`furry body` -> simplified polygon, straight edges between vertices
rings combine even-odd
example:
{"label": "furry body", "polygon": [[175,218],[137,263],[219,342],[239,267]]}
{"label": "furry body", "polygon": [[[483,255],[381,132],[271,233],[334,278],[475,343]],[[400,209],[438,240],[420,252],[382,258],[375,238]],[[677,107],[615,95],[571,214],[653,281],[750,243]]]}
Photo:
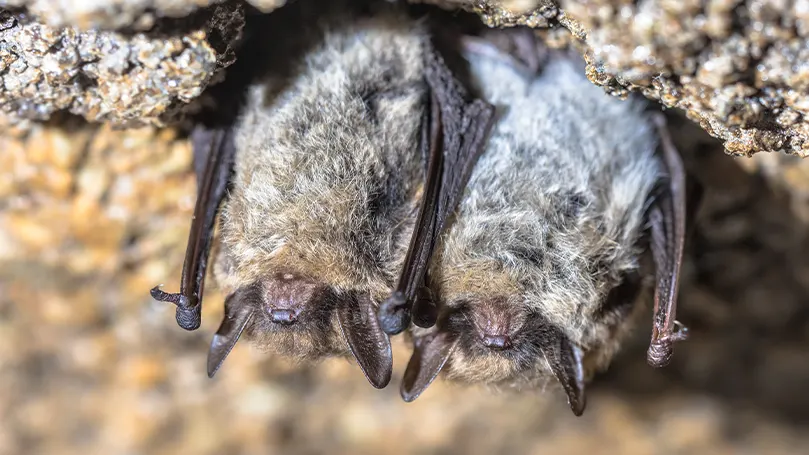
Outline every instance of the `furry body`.
{"label": "furry body", "polygon": [[[616,349],[633,307],[632,302],[607,303],[609,293],[639,267],[646,210],[653,190],[664,170],[655,152],[657,142],[653,127],[641,111],[642,105],[610,97],[588,82],[573,60],[559,55],[551,57],[540,76],[528,78],[504,61],[469,52],[472,75],[487,101],[498,107],[499,117],[485,152],[477,164],[453,223],[443,238],[431,267],[431,280],[445,308],[444,328],[463,332],[444,369],[450,379],[508,385],[541,382],[553,376],[541,350],[544,340],[538,335],[542,326],[553,326],[584,352],[586,371],[606,365]],[[506,349],[491,349],[480,342],[486,333],[500,333],[498,348],[507,340]],[[415,331],[417,338],[428,332]]]}
{"label": "furry body", "polygon": [[[425,161],[419,151],[419,129],[427,93],[423,77],[422,51],[428,37],[419,23],[389,7],[368,18],[340,12],[306,33],[321,33],[323,38],[298,61],[290,78],[272,74],[249,90],[247,105],[236,129],[237,156],[231,193],[222,211],[221,240],[214,276],[227,295],[252,286],[256,288],[253,303],[260,310],[306,293],[310,299],[307,323],[281,327],[269,320],[267,311],[258,311],[246,333],[268,348],[301,359],[349,353],[331,308],[334,301],[362,294],[376,304],[388,294],[406,250],[421,189]],[[302,278],[304,288],[283,288],[284,277]]]}

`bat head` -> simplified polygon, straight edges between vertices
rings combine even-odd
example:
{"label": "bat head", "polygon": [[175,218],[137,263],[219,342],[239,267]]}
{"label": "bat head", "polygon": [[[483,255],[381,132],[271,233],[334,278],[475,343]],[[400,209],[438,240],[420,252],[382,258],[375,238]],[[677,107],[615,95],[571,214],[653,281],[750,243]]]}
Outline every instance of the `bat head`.
{"label": "bat head", "polygon": [[607,340],[602,345],[590,344],[587,352],[560,327],[555,325],[541,312],[524,303],[520,295],[484,296],[465,296],[450,300],[443,306],[435,328],[428,330],[414,330],[414,352],[407,367],[401,387],[402,397],[407,401],[415,400],[444,369],[449,379],[465,382],[505,385],[536,384],[555,377],[566,392],[571,409],[577,416],[582,414],[586,404],[584,379],[586,375],[585,354],[596,359],[599,364],[612,356],[631,310],[641,288],[639,278],[633,274],[609,293],[590,329],[602,341]]}
{"label": "bat head", "polygon": [[225,317],[211,344],[208,360],[208,374],[213,376],[244,332],[257,344],[277,353],[299,359],[316,359],[328,356],[352,354],[371,384],[378,388],[385,387],[390,380],[392,368],[392,355],[389,339],[379,328],[375,315],[375,307],[368,292],[339,292],[333,287],[301,274],[288,271],[274,273],[238,289],[227,297],[225,305]]}
{"label": "bat head", "polygon": [[401,392],[405,401],[411,401],[418,397],[442,370],[446,369],[451,379],[467,382],[479,382],[499,384],[541,379],[551,375],[559,379],[567,392],[572,410],[577,416],[583,412],[585,402],[583,381],[582,350],[569,341],[561,330],[553,326],[539,313],[528,311],[527,307],[513,303],[513,297],[500,296],[483,298],[472,297],[444,306],[435,330],[423,333],[414,333],[415,348],[404,377]]}

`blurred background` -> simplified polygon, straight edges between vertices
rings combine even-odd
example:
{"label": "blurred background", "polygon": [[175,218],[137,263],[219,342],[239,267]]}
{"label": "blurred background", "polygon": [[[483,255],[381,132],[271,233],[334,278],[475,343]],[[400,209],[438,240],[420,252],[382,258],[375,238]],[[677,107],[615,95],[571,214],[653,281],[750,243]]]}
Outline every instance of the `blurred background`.
{"label": "blurred background", "polygon": [[330,360],[314,366],[294,365],[241,343],[215,379],[206,378],[205,360],[208,344],[222,316],[221,296],[209,284],[201,330],[188,333],[175,325],[173,306],[152,301],[147,291],[159,282],[177,290],[195,191],[189,143],[170,129],[143,128],[119,131],[64,117],[31,127],[26,133],[5,132],[0,138],[0,353],[0,454],[251,454],[378,453],[481,454],[486,453],[567,454],[804,453],[809,445],[809,272],[809,163],[779,154],[760,153],[749,159],[724,156],[721,145],[684,120],[673,118],[673,130],[689,169],[707,189],[694,236],[689,241],[678,316],[692,330],[691,340],[678,345],[672,365],[659,371],[645,365],[650,319],[649,310],[617,361],[591,384],[585,416],[574,418],[560,390],[508,393],[449,385],[438,381],[416,403],[404,404],[398,396],[398,381],[409,353],[402,339],[396,339],[394,381],[381,392],[370,387],[358,368],[346,360]]}

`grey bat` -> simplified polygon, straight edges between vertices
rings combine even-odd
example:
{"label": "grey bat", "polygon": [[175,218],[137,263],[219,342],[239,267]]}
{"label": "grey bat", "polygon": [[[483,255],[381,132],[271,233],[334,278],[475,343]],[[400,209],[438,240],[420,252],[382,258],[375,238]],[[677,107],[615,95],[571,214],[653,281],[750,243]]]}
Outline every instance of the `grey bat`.
{"label": "grey bat", "polygon": [[584,78],[583,66],[568,54],[543,50],[531,35],[518,34],[507,52],[483,38],[469,37],[463,47],[472,69],[472,77],[486,99],[500,111],[486,149],[476,165],[451,224],[439,241],[430,268],[431,285],[439,303],[438,323],[431,329],[413,329],[414,351],[403,378],[401,392],[406,402],[416,399],[443,370],[447,379],[512,387],[537,387],[556,377],[566,392],[574,415],[581,415],[585,407],[585,380],[594,371],[606,366],[617,350],[639,305],[634,304],[643,295],[641,258],[651,248],[656,268],[654,328],[647,362],[658,367],[669,363],[673,342],[685,339],[688,331],[674,319],[685,232],[685,178],[682,163],[666,131],[662,115],[647,115],[642,102],[612,98]]}
{"label": "grey bat", "polygon": [[284,25],[300,36],[317,35],[299,58],[284,59],[260,81],[250,86],[238,121],[229,128],[199,129],[194,133],[194,150],[207,164],[201,167],[200,187],[185,260],[180,293],[171,295],[154,287],[152,297],[177,304],[177,324],[191,331],[199,327],[204,280],[216,214],[221,200],[221,235],[214,264],[215,280],[226,296],[224,320],[213,338],[208,359],[208,375],[213,376],[243,333],[264,348],[302,360],[352,355],[373,387],[386,387],[393,367],[390,342],[377,317],[378,304],[394,291],[393,281],[400,273],[399,289],[422,289],[431,250],[440,231],[435,222],[441,208],[448,213],[455,207],[441,206],[443,192],[461,193],[457,186],[467,178],[493,116],[493,107],[479,100],[470,100],[433,46],[426,21],[411,19],[400,7],[382,4],[363,10],[347,2],[332,2],[321,19]]}

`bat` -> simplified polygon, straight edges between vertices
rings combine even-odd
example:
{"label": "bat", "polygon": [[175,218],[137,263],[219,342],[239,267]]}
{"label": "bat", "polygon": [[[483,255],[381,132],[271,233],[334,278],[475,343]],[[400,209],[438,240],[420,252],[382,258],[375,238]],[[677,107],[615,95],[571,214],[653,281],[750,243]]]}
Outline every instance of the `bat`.
{"label": "bat", "polygon": [[592,372],[606,366],[618,348],[639,306],[635,304],[643,294],[642,257],[650,248],[656,270],[655,303],[652,338],[647,361],[657,368],[669,363],[674,343],[687,338],[687,329],[675,319],[678,282],[685,232],[685,176],[680,157],[667,132],[662,115],[647,115],[641,102],[614,99],[586,80],[580,64],[568,53],[543,51],[535,40],[534,48],[514,32],[510,53],[482,37],[468,37],[462,44],[475,84],[500,113],[483,154],[478,160],[452,222],[437,244],[428,275],[438,307],[437,325],[429,329],[412,328],[414,349],[399,389],[405,402],[415,400],[442,371],[449,380],[512,387],[537,387],[556,379],[566,392],[571,410],[579,417],[586,407],[585,382]]}
{"label": "bat", "polygon": [[214,279],[225,294],[225,316],[210,345],[207,369],[212,378],[242,335],[269,350],[300,360],[315,360],[330,356],[352,356],[374,388],[386,387],[393,371],[389,335],[380,327],[379,303],[392,292],[394,279],[403,269],[409,272],[397,284],[403,289],[419,288],[439,229],[435,220],[443,189],[453,189],[483,149],[481,140],[492,120],[493,108],[482,101],[470,99],[435,48],[425,21],[413,19],[393,4],[362,8],[333,1],[320,19],[285,25],[311,42],[305,45],[278,40],[275,45],[299,48],[301,53],[274,51],[282,57],[261,79],[248,87],[239,120],[225,128],[199,128],[192,137],[195,155],[199,155],[199,192],[183,269],[180,292],[172,295],[154,287],[151,293],[155,299],[175,303],[178,325],[191,331],[199,327],[204,281],[215,221],[220,204],[220,235],[213,264]]}

